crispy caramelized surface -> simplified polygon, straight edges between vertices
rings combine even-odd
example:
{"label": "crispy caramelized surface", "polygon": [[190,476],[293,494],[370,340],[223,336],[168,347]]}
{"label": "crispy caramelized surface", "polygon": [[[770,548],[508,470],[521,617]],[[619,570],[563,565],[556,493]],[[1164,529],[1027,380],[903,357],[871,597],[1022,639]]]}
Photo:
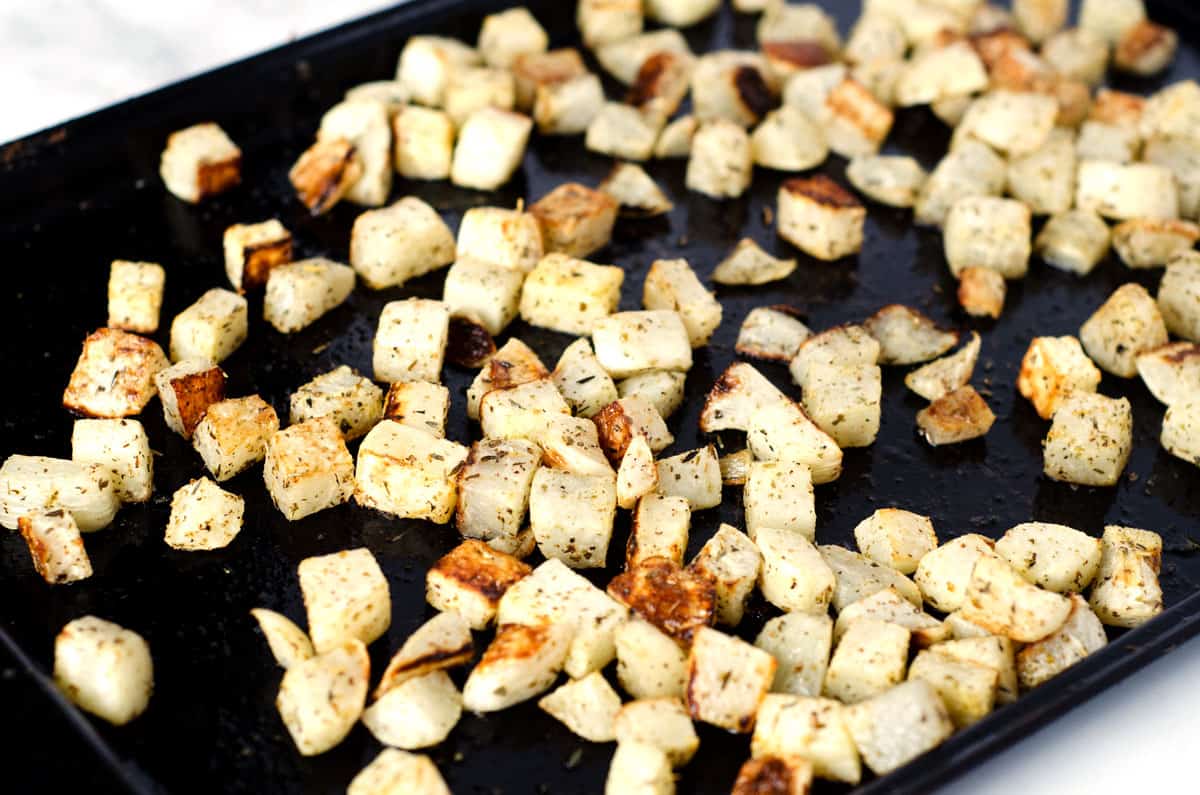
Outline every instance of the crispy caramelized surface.
{"label": "crispy caramelized surface", "polygon": [[665,558],[653,557],[613,579],[608,585],[608,593],[666,634],[683,643],[688,643],[697,628],[713,625],[715,613],[715,591],[713,583],[702,575],[685,569]]}

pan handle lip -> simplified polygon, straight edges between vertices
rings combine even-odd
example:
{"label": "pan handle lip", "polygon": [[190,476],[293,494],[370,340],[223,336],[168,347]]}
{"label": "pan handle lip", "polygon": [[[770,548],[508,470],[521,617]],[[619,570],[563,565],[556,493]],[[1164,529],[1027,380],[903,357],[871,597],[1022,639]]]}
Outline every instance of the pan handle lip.
{"label": "pan handle lip", "polygon": [[1029,737],[1040,729],[1141,668],[1173,651],[1182,644],[1200,633],[1200,592],[1192,594],[1150,621],[1109,641],[1106,647],[1055,677],[1053,687],[1043,687],[1021,694],[1017,701],[995,711],[975,725],[954,735],[941,745],[888,775],[871,780],[855,790],[856,795],[922,795],[977,767],[987,759]]}
{"label": "pan handle lip", "polygon": [[128,792],[137,795],[161,795],[166,792],[140,769],[133,760],[122,759],[110,743],[103,738],[94,724],[60,692],[50,676],[44,673],[15,640],[4,626],[0,624],[0,646],[15,662],[19,670],[35,687],[44,701],[60,715],[74,733],[93,753],[97,761],[112,774],[112,778]]}

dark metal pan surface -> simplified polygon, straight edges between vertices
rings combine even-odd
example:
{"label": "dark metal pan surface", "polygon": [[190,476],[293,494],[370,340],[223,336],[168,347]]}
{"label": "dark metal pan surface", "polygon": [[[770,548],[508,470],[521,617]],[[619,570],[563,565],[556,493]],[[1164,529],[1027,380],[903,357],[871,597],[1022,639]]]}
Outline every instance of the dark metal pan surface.
{"label": "dark metal pan surface", "polygon": [[[84,335],[104,323],[107,270],[112,258],[159,261],[169,270],[162,325],[209,287],[224,284],[220,238],[226,225],[278,217],[296,235],[297,255],[346,259],[354,207],[342,205],[327,217],[311,219],[291,194],[286,170],[310,141],[321,113],[357,82],[388,77],[409,34],[438,32],[474,40],[481,16],[506,4],[484,0],[420,0],[128,102],[0,149],[0,246],[5,258],[0,337],[6,384],[0,403],[0,452],[68,456],[71,419],[59,403]],[[697,445],[700,398],[734,357],[733,342],[741,319],[753,306],[784,303],[800,308],[814,329],[863,318],[889,302],[910,303],[947,326],[981,331],[985,341],[975,381],[999,419],[985,440],[933,450],[917,437],[913,418],[923,403],[903,387],[904,367],[885,370],[883,428],[874,447],[847,451],[842,479],[818,489],[818,541],[853,546],[852,527],[878,506],[900,506],[932,515],[942,540],[972,531],[994,536],[1030,519],[1063,522],[1098,535],[1106,522],[1145,527],[1163,534],[1166,613],[1137,631],[1114,635],[1108,648],[889,777],[864,783],[860,792],[919,793],[986,758],[1200,630],[1200,472],[1158,448],[1162,408],[1139,383],[1106,376],[1100,390],[1133,402],[1136,444],[1125,478],[1113,489],[1073,488],[1042,477],[1040,443],[1047,426],[1013,387],[1021,354],[1034,335],[1071,334],[1116,286],[1133,279],[1154,289],[1159,273],[1127,270],[1114,259],[1083,280],[1033,262],[1028,279],[1011,285],[1003,317],[994,323],[970,320],[958,310],[938,233],[913,228],[909,212],[871,206],[862,256],[832,264],[806,259],[787,281],[764,288],[718,290],[726,320],[687,378],[688,402],[669,423],[681,450]],[[349,505],[288,524],[269,502],[257,467],[227,484],[247,500],[245,529],[228,549],[212,553],[173,552],[162,541],[171,492],[204,470],[187,443],[167,430],[156,402],[142,416],[156,451],[156,495],[147,505],[124,507],[114,525],[85,539],[97,574],[81,584],[50,589],[35,575],[18,534],[0,533],[0,636],[32,682],[45,682],[57,629],[80,614],[98,614],[141,632],[153,649],[157,686],[147,714],[120,730],[70,714],[53,729],[91,745],[123,785],[134,791],[339,792],[380,747],[361,725],[333,752],[306,760],[295,751],[273,706],[280,675],[247,611],[261,605],[304,619],[294,570],[303,557],[359,546],[371,548],[389,577],[394,608],[391,630],[371,648],[376,672],[409,633],[432,613],[423,600],[423,572],[458,541],[454,528],[394,519]],[[530,703],[494,717],[466,717],[433,756],[456,793],[601,793],[612,746],[584,744]],[[647,167],[677,203],[669,218],[619,222],[613,244],[593,258],[626,268],[623,309],[638,308],[644,271],[656,257],[683,256],[705,277],[740,237],[751,236],[771,251],[795,255],[763,220],[784,175],[760,169],[746,198],[719,204],[683,189],[684,161],[656,161]],[[284,337],[261,321],[261,301],[252,300],[250,340],[227,361],[231,395],[260,394],[283,412],[294,388],[341,363],[371,373],[370,344],[382,305],[406,295],[440,297],[442,272],[397,290],[355,292],[347,303],[298,335]],[[453,228],[469,206],[533,201],[564,180],[597,184],[612,162],[585,152],[580,139],[539,139],[532,144],[517,179],[497,194],[480,194],[441,184],[398,183],[393,196],[415,193],[441,209]],[[220,123],[244,150],[244,185],[197,207],[169,196],[157,176],[158,157],[168,132],[210,118]],[[702,751],[681,776],[680,792],[728,792],[749,740],[701,727]],[[930,115],[916,110],[899,114],[889,149],[913,152],[929,166],[945,151],[949,133]],[[695,50],[753,45],[753,21],[725,11],[686,34]],[[732,488],[720,508],[695,514],[689,556],[724,521],[742,526],[740,492]],[[572,2],[535,0],[529,3],[558,46],[575,43]],[[454,393],[449,436],[466,443],[479,431],[465,420],[464,391],[474,373],[447,366],[443,377]],[[517,324],[510,328],[552,364],[570,338]],[[1166,81],[1200,74],[1197,51],[1187,43]],[[751,638],[772,612],[759,600],[738,633]],[[1187,26],[1188,4],[1151,9],[1159,20]],[[610,575],[619,562],[627,528],[620,526],[612,546]],[[795,395],[784,367],[764,366],[767,375]],[[845,32],[858,3],[826,3],[836,8]],[[844,162],[834,156],[822,170],[841,180]],[[38,709],[70,709],[48,694]],[[1163,80],[1119,83],[1146,92]]]}

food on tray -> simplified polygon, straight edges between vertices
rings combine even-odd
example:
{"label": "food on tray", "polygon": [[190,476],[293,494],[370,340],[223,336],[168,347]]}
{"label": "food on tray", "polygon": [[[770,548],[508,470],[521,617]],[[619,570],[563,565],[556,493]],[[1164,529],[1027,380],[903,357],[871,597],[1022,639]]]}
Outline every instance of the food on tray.
{"label": "food on tray", "polygon": [[[629,93],[613,100],[576,49],[549,50],[549,34],[525,7],[488,15],[474,45],[441,36],[412,36],[401,51],[395,78],[356,86],[327,113],[288,175],[303,206],[323,214],[343,199],[368,208],[353,221],[347,266],[323,257],[291,261],[308,244],[275,219],[228,226],[222,244],[229,289],[214,286],[171,320],[169,361],[156,342],[166,271],[156,263],[112,261],[105,327],[87,337],[62,401],[77,419],[70,460],[12,454],[0,469],[0,524],[20,529],[41,577],[62,586],[93,574],[82,534],[110,525],[120,506],[152,498],[154,451],[138,416],[157,393],[168,428],[189,440],[209,473],[175,490],[163,540],[176,550],[209,551],[237,543],[248,502],[220,485],[263,462],[264,489],[287,522],[352,502],[395,518],[454,524],[462,540],[425,573],[425,600],[439,612],[399,645],[373,693],[368,651],[392,626],[392,588],[373,552],[364,547],[303,559],[297,570],[307,629],[265,607],[251,611],[283,673],[276,708],[301,755],[321,754],[339,744],[360,720],[387,749],[350,782],[351,794],[449,792],[430,758],[408,752],[442,743],[467,711],[488,714],[531,700],[584,742],[616,743],[605,791],[667,793],[701,745],[694,721],[754,737],[733,792],[806,793],[813,777],[850,783],[895,769],[1105,646],[1105,626],[1135,627],[1163,611],[1161,536],[1146,529],[1022,522],[995,540],[974,533],[939,539],[935,515],[881,506],[853,527],[857,551],[822,543],[822,489],[854,469],[853,448],[872,446],[883,421],[884,368],[908,367],[903,383],[927,403],[915,423],[928,445],[978,445],[996,422],[989,376],[975,377],[984,336],[942,328],[916,306],[890,302],[868,317],[813,330],[792,306],[760,305],[741,318],[735,353],[766,364],[731,363],[708,389],[724,307],[707,282],[742,291],[790,278],[802,263],[835,270],[872,243],[859,195],[824,174],[786,177],[764,222],[780,240],[744,237],[716,267],[655,248],[638,301],[605,251],[624,219],[671,214],[676,203],[638,161],[685,157],[689,204],[741,198],[760,169],[807,172],[836,154],[849,160],[844,180],[870,202],[913,210],[913,222],[936,227],[963,312],[1002,324],[1007,282],[1028,277],[1031,257],[1083,278],[1113,249],[1128,268],[1167,268],[1156,296],[1134,281],[1118,288],[1073,336],[1031,336],[1015,384],[1036,413],[998,421],[1044,425],[1043,464],[1046,478],[1085,486],[1114,487],[1130,459],[1134,423],[1130,401],[1102,394],[1102,372],[1141,381],[1166,407],[1160,441],[1169,454],[1200,465],[1200,272],[1195,122],[1200,116],[1200,86],[1181,81],[1146,98],[1091,88],[1112,67],[1145,76],[1165,69],[1178,46],[1175,33],[1147,19],[1141,0],[1084,1],[1077,28],[1068,26],[1068,3],[1016,0],[1011,11],[963,3],[869,3],[844,44],[831,18],[815,6],[737,0],[738,12],[759,13],[756,50],[693,53],[679,31],[717,12],[714,0],[580,0],[576,16],[584,44]],[[277,332],[296,335],[351,299],[358,279],[370,290],[399,289],[446,267],[440,298],[393,295],[374,322],[371,379],[342,364],[294,387],[284,428],[273,404],[259,395],[229,396],[221,367],[250,334],[251,295]],[[136,633],[95,617],[69,622],[55,641],[55,681],[82,708],[120,725],[145,711],[153,684],[149,649]],[[618,160],[601,184],[563,183],[530,204],[472,201],[455,230],[414,181],[444,180],[478,192],[509,187],[533,135],[574,136],[584,151]],[[193,203],[239,183],[242,153],[216,124],[204,123],[172,134],[162,155],[162,179],[173,194]],[[924,104],[954,129],[948,152],[928,171],[905,154],[879,154],[902,108]],[[572,337],[551,371],[521,339],[497,340],[515,319]],[[461,439],[460,398],[440,382],[446,365],[477,370],[464,410],[479,434]],[[740,485],[744,528],[725,523],[708,536],[703,511],[733,500]],[[673,450],[673,428],[696,407],[704,438],[694,450]],[[751,641],[743,623],[757,589],[773,615]],[[394,174],[415,195],[392,197]],[[698,377],[704,405],[686,405]]]}

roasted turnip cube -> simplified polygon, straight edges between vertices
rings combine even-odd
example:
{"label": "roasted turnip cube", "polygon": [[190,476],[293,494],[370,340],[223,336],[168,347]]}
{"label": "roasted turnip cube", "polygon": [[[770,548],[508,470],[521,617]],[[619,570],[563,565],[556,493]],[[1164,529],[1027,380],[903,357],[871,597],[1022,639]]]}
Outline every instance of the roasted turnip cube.
{"label": "roasted turnip cube", "polygon": [[148,705],[153,688],[153,667],[149,646],[141,636],[114,623],[92,616],[84,616],[65,625],[55,638],[53,681],[67,698],[82,709],[118,726],[125,724],[142,714]]}
{"label": "roasted turnip cube", "polygon": [[619,743],[613,756],[605,782],[605,795],[620,795],[624,793],[643,793],[647,795],[674,795],[675,787],[669,759],[660,748],[641,743]]}
{"label": "roasted turnip cube", "polygon": [[769,76],[767,64],[759,53],[734,50],[721,50],[700,56],[691,75],[691,91],[694,115],[703,124],[723,119],[744,128],[748,128],[756,124],[775,103],[768,80]]}
{"label": "roasted turnip cube", "polygon": [[18,521],[18,528],[30,552],[35,571],[49,584],[65,584],[85,579],[92,575],[93,569],[82,540],[79,528],[71,513],[63,507],[49,510],[39,510],[21,516]]}
{"label": "roasted turnip cube", "polygon": [[688,708],[693,718],[730,731],[745,734],[752,730],[758,709],[772,682],[777,662],[766,652],[744,641],[704,626],[697,631],[689,654],[687,696]]}
{"label": "roasted turnip cube", "polygon": [[523,319],[530,324],[573,334],[588,334],[595,328],[600,319],[607,317],[616,309],[624,276],[623,269],[613,266],[599,265],[559,253],[546,254],[525,279],[519,308]]}
{"label": "roasted turnip cube", "polygon": [[[382,418],[396,421],[422,430],[441,439],[445,437],[445,425],[449,410],[450,400],[449,390],[444,385],[415,381],[411,382],[397,382],[391,385],[382,407]],[[381,418],[377,411],[369,425],[363,428],[364,434]],[[363,400],[364,409],[369,401]]]}
{"label": "roasted turnip cube", "polygon": [[868,700],[850,707],[846,712],[846,722],[865,763],[876,775],[884,775],[939,744],[950,736],[954,727],[935,689],[926,681],[914,680],[897,686]]}
{"label": "roasted turnip cube", "polygon": [[1125,31],[1117,43],[1113,53],[1113,63],[1118,69],[1140,76],[1149,76],[1154,75],[1168,68],[1174,59],[1178,44],[1178,37],[1174,30],[1147,20],[1142,20]]}
{"label": "roasted turnip cube", "polygon": [[206,292],[194,303],[174,318],[171,325],[170,342],[170,355],[173,363],[186,359],[199,359],[218,363],[233,353],[246,338],[248,331],[248,304],[245,298],[227,290],[215,288]]}
{"label": "roasted turnip cube", "polygon": [[448,334],[449,310],[443,302],[417,298],[388,302],[382,311],[374,341],[373,367],[376,379],[387,382],[416,381],[440,382]]}
{"label": "roasted turnip cube", "polygon": [[540,223],[546,252],[561,252],[572,257],[583,257],[604,247],[610,239],[618,208],[616,201],[607,194],[576,183],[565,183],[544,196],[530,207],[530,212]]}
{"label": "roasted turnip cube", "polygon": [[170,134],[161,156],[159,173],[169,191],[182,200],[193,203],[236,186],[241,180],[241,151],[217,124],[209,122],[192,126]]}
{"label": "roasted turnip cube", "polygon": [[1017,384],[1021,394],[1032,402],[1039,415],[1044,419],[1051,418],[1062,401],[1073,392],[1095,392],[1101,380],[1101,373],[1084,352],[1077,338],[1069,336],[1057,337],[1038,337],[1033,339],[1022,361]]}
{"label": "roasted turnip cube", "polygon": [[620,625],[615,634],[615,645],[617,661],[617,677],[623,689],[636,699],[650,699],[664,697],[682,698],[685,692],[687,677],[687,665],[686,654],[676,641],[646,621],[637,618],[633,618]]}
{"label": "roasted turnip cube", "polygon": [[313,657],[315,653],[308,635],[287,617],[274,611],[262,608],[255,608],[250,610],[251,615],[255,618],[273,656],[280,667],[287,669],[298,663]]}
{"label": "roasted turnip cube", "polygon": [[618,386],[620,397],[624,398],[637,397],[653,405],[661,417],[668,418],[683,404],[686,381],[686,373],[678,371],[657,370],[639,374],[622,380]]}
{"label": "roasted turnip cube", "polygon": [[475,111],[487,108],[511,111],[515,103],[515,84],[511,73],[504,69],[481,67],[468,67],[456,70],[450,77],[445,90],[444,105],[445,111],[455,125],[461,127]]}
{"label": "roasted turnip cube", "polygon": [[444,671],[437,671],[404,681],[380,696],[362,715],[362,722],[376,739],[389,746],[407,749],[423,748],[438,744],[445,739],[461,717],[462,699],[454,683]]}
{"label": "roasted turnip cube", "polygon": [[393,120],[394,154],[395,167],[398,174],[406,179],[435,180],[447,179],[450,175],[456,131],[454,123],[448,114],[439,110],[411,105],[401,109]]}
{"label": "roasted turnip cube", "polygon": [[534,475],[529,498],[530,523],[540,550],[547,558],[556,558],[574,568],[592,568],[605,566],[616,510],[615,478],[611,475],[580,475],[541,467]]}
{"label": "roasted turnip cube", "polygon": [[454,512],[457,492],[454,474],[467,456],[467,448],[454,442],[438,438],[421,430],[390,420],[385,420],[373,428],[360,444],[355,473],[355,499],[359,504],[402,518],[422,518],[445,524]]}
{"label": "roasted turnip cube", "polygon": [[786,460],[756,461],[750,464],[743,496],[747,531],[753,539],[760,528],[771,528],[799,533],[811,541],[815,535],[816,516],[812,473],[807,465]]}
{"label": "roasted turnip cube", "polygon": [[407,638],[398,652],[393,656],[383,674],[375,693],[376,699],[397,685],[409,680],[426,674],[467,664],[473,659],[474,649],[470,628],[465,619],[453,612],[441,612],[423,624]]}
{"label": "roasted turnip cube", "polygon": [[501,624],[493,640],[467,679],[463,691],[463,705],[472,712],[489,712],[498,711],[527,700],[550,688],[562,668],[570,646],[571,632],[568,624],[545,624],[538,626],[527,626],[516,624]]}
{"label": "roasted turnip cube", "polygon": [[355,279],[353,268],[322,258],[311,258],[273,268],[267,282],[263,307],[264,319],[281,333],[293,333],[305,328],[344,302],[353,290]]}
{"label": "roasted turnip cube", "polygon": [[866,620],[877,620],[901,626],[909,630],[918,646],[928,646],[947,639],[952,631],[942,622],[923,612],[902,596],[895,588],[889,587],[847,605],[839,614],[834,629],[834,639],[837,643],[855,622]]}
{"label": "roasted turnip cube", "polygon": [[882,694],[904,680],[911,632],[907,628],[875,619],[862,619],[852,623],[835,648],[827,670],[822,693],[848,704],[854,704]]}
{"label": "roasted turnip cube", "polygon": [[269,438],[279,430],[279,419],[274,409],[257,395],[242,398],[222,400],[209,406],[203,418],[194,429],[192,444],[217,482],[228,480],[264,458]]}
{"label": "roasted turnip cube", "polygon": [[1161,563],[1162,540],[1155,532],[1110,525],[1105,528],[1103,540],[1103,554],[1099,572],[1089,600],[1090,607],[1104,624],[1120,627],[1135,627],[1151,619],[1163,611],[1163,598],[1158,576]]}
{"label": "roasted turnip cube", "polygon": [[351,730],[362,715],[369,684],[370,661],[365,645],[357,640],[348,640],[291,667],[285,672],[275,703],[284,724],[301,754],[307,756],[321,754],[339,744]]}
{"label": "roasted turnip cube", "polygon": [[692,722],[692,718],[682,700],[672,697],[660,697],[634,700],[621,707],[614,721],[613,730],[618,744],[645,744],[658,748],[664,752],[673,766],[682,767],[690,761],[699,746],[699,740]]}
{"label": "roasted turnip cube", "polygon": [[365,212],[356,219],[351,233],[350,262],[369,288],[378,289],[402,285],[409,280],[450,264],[455,257],[455,243],[453,234],[435,209],[418,198],[409,196],[385,208]]}
{"label": "roasted turnip cube", "polygon": [[985,89],[988,84],[988,76],[982,61],[968,42],[960,41],[941,47],[929,47],[919,52],[910,60],[898,79],[896,87],[896,102],[901,106],[928,104],[941,99],[973,93]]}
{"label": "roasted turnip cube", "polygon": [[979,558],[993,554],[993,542],[984,536],[973,534],[967,534],[946,542],[936,549],[924,554],[913,577],[925,601],[937,610],[950,613],[960,608],[976,562]]}
{"label": "roasted turnip cube", "polygon": [[543,52],[548,48],[549,36],[526,7],[517,7],[485,17],[480,30],[477,47],[484,60],[491,66],[508,69],[516,57],[522,54]]}
{"label": "roasted turnip cube", "polygon": [[458,495],[456,521],[459,531],[464,537],[481,539],[496,549],[514,554],[527,509],[530,486],[541,457],[541,451],[535,444],[522,440],[494,440],[485,439],[475,443],[458,474]]}
{"label": "roasted turnip cube", "polygon": [[1200,256],[1193,253],[1180,256],[1170,262],[1160,283],[1157,298],[1157,302],[1164,321],[1170,332],[1194,342],[1200,342]]}
{"label": "roasted turnip cube", "polygon": [[114,260],[111,265],[107,290],[108,300],[108,327],[146,334],[153,334],[158,328],[165,278],[165,271],[162,266],[155,263]]}
{"label": "roasted turnip cube", "polygon": [[1057,675],[1107,644],[1107,638],[1102,623],[1083,598],[1077,594],[1071,594],[1072,613],[1066,623],[1056,632],[1043,640],[1025,647],[1017,656],[1017,667],[1022,687],[1032,689]]}
{"label": "roasted turnip cube", "polygon": [[878,366],[846,366],[819,364],[808,368],[804,386],[803,405],[809,417],[841,447],[863,447],[872,444],[878,432],[881,419],[882,373]]}
{"label": "roasted turnip cube", "polygon": [[796,755],[811,761],[815,776],[856,785],[862,776],[859,754],[846,722],[846,708],[836,700],[796,695],[769,694],[764,698],[757,717],[751,748],[753,758],[768,758],[779,755]]}
{"label": "roasted turnip cube", "polygon": [[606,102],[587,126],[585,144],[588,150],[621,159],[643,161],[650,158],[661,126],[655,119],[648,118],[632,106],[616,102]]}
{"label": "roasted turnip cube", "polygon": [[653,557],[664,557],[678,565],[682,564],[688,541],[691,513],[686,498],[656,494],[647,494],[638,500],[632,516],[630,536],[627,544],[625,562],[626,568],[633,568]]}
{"label": "roasted turnip cube", "polygon": [[[605,105],[605,98],[601,81],[597,76],[586,71],[580,62],[581,73],[562,79],[543,79],[528,88],[534,92],[531,99],[533,118],[540,132],[547,135],[577,135],[586,131]],[[518,99],[522,89],[518,81]]]}
{"label": "roasted turnip cube", "polygon": [[315,215],[320,215],[330,210],[347,195],[363,174],[363,164],[353,143],[344,137],[327,137],[317,141],[301,155],[289,171],[289,179],[301,202]]}
{"label": "roasted turnip cube", "polygon": [[292,235],[276,218],[261,223],[247,224],[234,224],[225,230],[223,241],[226,273],[233,287],[241,293],[263,287],[272,268],[292,261]]}
{"label": "roasted turnip cube", "polygon": [[367,206],[382,206],[387,200],[393,181],[391,123],[387,106],[380,101],[346,101],[333,106],[322,117],[317,136],[318,140],[349,141],[354,147],[356,160],[361,164],[362,174],[346,189],[345,198],[354,203]]}
{"label": "roasted turnip cube", "polygon": [[1124,264],[1131,268],[1147,268],[1162,267],[1176,257],[1192,250],[1200,235],[1200,226],[1187,221],[1137,218],[1124,221],[1112,229],[1113,246]]}
{"label": "roasted turnip cube", "polygon": [[411,795],[452,795],[434,763],[428,756],[411,753],[394,748],[385,748],[375,759],[357,774],[347,787],[347,795],[392,795],[397,792],[405,792]]}
{"label": "roasted turnip cube", "polygon": [[[974,370],[981,347],[981,339],[978,333],[972,331],[971,340],[958,351],[929,363],[907,374],[905,378],[905,385],[914,392],[930,401],[936,400],[941,397],[968,383]],[[991,274],[1003,281],[994,271],[980,269],[980,272]]]}
{"label": "roasted turnip cube", "polygon": [[864,321],[863,326],[880,344],[879,363],[904,365],[925,362],[940,356],[954,346],[958,340],[958,333],[937,328],[933,321],[918,310],[899,304],[889,304]]}
{"label": "roasted turnip cube", "polygon": [[681,496],[688,500],[693,510],[701,510],[718,506],[721,501],[721,478],[718,457],[713,446],[709,445],[662,459],[658,463],[659,492],[663,494]]}
{"label": "roasted turnip cube", "polygon": [[883,508],[876,511],[857,525],[854,530],[856,542],[863,554],[875,562],[894,568],[904,574],[913,574],[923,556],[937,547],[938,543],[932,522],[929,517],[896,508]]}
{"label": "roasted turnip cube", "polygon": [[264,481],[275,505],[289,521],[295,521],[311,514],[349,501],[354,491],[354,461],[346,447],[341,428],[331,416],[318,416],[275,433],[268,441],[264,465]]}
{"label": "roasted turnip cube", "polygon": [[494,190],[506,183],[520,166],[533,124],[531,119],[518,113],[489,107],[475,111],[466,119],[459,132],[452,163],[450,178],[455,185],[482,191]]}
{"label": "roasted turnip cube", "polygon": [[582,0],[578,4],[576,22],[584,41],[588,47],[597,47],[608,43],[626,39],[641,33],[643,24],[643,8],[640,0]]}
{"label": "roasted turnip cube", "polygon": [[645,279],[643,293],[643,306],[649,310],[673,310],[678,312],[687,330],[689,339],[693,348],[704,346],[720,323],[722,314],[721,306],[712,293],[706,289],[685,259],[659,260],[653,262]]}
{"label": "roasted turnip cube", "polygon": [[1049,218],[1036,240],[1037,251],[1046,263],[1054,267],[1081,275],[1088,274],[1109,250],[1110,234],[1107,225],[1093,210],[1069,210]]}
{"label": "roasted turnip cube", "polygon": [[914,219],[918,224],[931,225],[942,225],[951,208],[961,199],[984,196],[998,196],[1003,192],[1007,177],[1005,160],[985,144],[968,137],[961,145],[953,149],[941,160],[921,186],[914,207]]}
{"label": "roasted turnip cube", "polygon": [[747,535],[729,525],[722,524],[691,561],[689,568],[711,579],[715,585],[717,617],[719,623],[729,626],[737,626],[741,621],[748,601],[753,592],[762,567],[762,554]]}
{"label": "roasted turnip cube", "polygon": [[1139,353],[1159,347],[1168,341],[1167,327],[1155,301],[1141,285],[1130,283],[1119,287],[1101,307],[1096,310],[1080,329],[1079,337],[1085,351],[1102,369],[1128,379],[1137,375],[1136,358]]}
{"label": "roasted turnip cube", "polygon": [[764,527],[759,529],[753,538],[763,557],[760,586],[766,600],[786,611],[821,613],[827,609],[836,587],[836,576],[814,545],[803,534],[793,531]]}
{"label": "roasted turnip cube", "polygon": [[404,87],[414,102],[437,108],[443,104],[446,85],[455,70],[479,64],[482,58],[475,49],[455,39],[445,36],[411,36],[402,51],[397,68],[396,78]]}
{"label": "roasted turnip cube", "polygon": [[[768,620],[755,640],[755,645],[769,652],[776,658],[778,665],[772,690],[775,692],[814,697],[820,694],[832,647],[833,622],[828,615],[792,612]],[[760,712],[760,721],[764,713]]]}
{"label": "roasted turnip cube", "polygon": [[162,405],[167,426],[188,440],[210,405],[224,399],[226,375],[219,367],[205,360],[188,359],[159,371],[155,376],[155,382]]}
{"label": "roasted turnip cube", "polygon": [[928,175],[914,158],[894,155],[872,155],[853,157],[846,168],[846,178],[854,187],[873,201],[896,207],[912,207],[916,201],[918,194]]}
{"label": "roasted turnip cube", "polygon": [[477,207],[469,210],[464,214],[458,230],[457,255],[459,261],[477,260],[528,273],[542,259],[544,248],[541,226],[536,217],[529,213],[497,207]]}
{"label": "roasted turnip cube", "polygon": [[520,296],[525,275],[522,270],[515,270],[480,260],[468,258],[457,260],[447,273],[443,289],[443,303],[454,317],[465,318],[478,324],[492,335],[499,335],[518,314]]}
{"label": "roasted turnip cube", "polygon": [[481,630],[490,625],[495,618],[500,599],[511,585],[530,574],[531,568],[511,555],[495,550],[482,541],[467,539],[441,558],[431,567],[426,576],[426,600],[436,609],[460,615],[472,629]]}
{"label": "roasted turnip cube", "polygon": [[365,434],[381,419],[383,411],[383,392],[379,387],[347,366],[343,365],[317,377],[300,387],[290,396],[290,420],[293,424],[321,417],[328,417],[347,440],[355,439]]}
{"label": "roasted turnip cube", "polygon": [[116,495],[123,502],[146,502],[153,492],[153,456],[145,429],[139,421],[124,419],[81,419],[74,422],[71,441],[72,447],[72,460],[85,465],[98,464],[107,469],[113,476]]}
{"label": "roasted turnip cube", "polygon": [[1160,440],[1165,450],[1172,455],[1200,466],[1200,404],[1194,400],[1185,400],[1168,407],[1163,422]]}
{"label": "roasted turnip cube", "polygon": [[944,236],[945,255],[952,274],[958,276],[963,269],[971,266],[989,268],[1010,279],[1023,278],[1027,271],[1031,247],[1031,214],[1028,206],[1018,201],[987,196],[962,198],[953,204],[945,219]]}
{"label": "roasted turnip cube", "polygon": [[87,337],[63,395],[62,405],[70,411],[86,416],[116,418],[139,414],[155,395],[155,375],[169,364],[161,348],[151,340],[118,329],[101,328]]}
{"label": "roasted turnip cube", "polygon": [[615,739],[614,723],[621,708],[621,698],[600,672],[593,672],[582,678],[570,681],[539,700],[538,707],[562,723],[576,735],[591,742],[609,742]]}
{"label": "roasted turnip cube", "polygon": [[866,210],[850,193],[823,174],[811,178],[787,180],[780,189],[777,201],[777,229],[780,236],[814,258],[830,261],[859,252],[862,247]]}
{"label": "roasted turnip cube", "polygon": [[241,497],[223,490],[207,477],[189,482],[176,491],[172,498],[170,516],[165,533],[165,542],[173,548],[188,551],[204,551],[224,548],[230,544],[242,529],[244,510],[244,501]]}
{"label": "roasted turnip cube", "polygon": [[1013,527],[996,543],[995,552],[1006,560],[1019,573],[1031,582],[1045,589],[1059,593],[1082,592],[1095,577],[1100,564],[1102,548],[1100,540],[1065,525],[1037,522],[1028,522]]}
{"label": "roasted turnip cube", "polygon": [[624,378],[653,370],[690,370],[692,363],[691,345],[686,326],[678,312],[662,310],[616,312],[597,321],[593,329],[593,343],[598,360],[613,378]]}
{"label": "roasted turnip cube", "polygon": [[917,414],[917,425],[922,435],[931,446],[957,443],[983,437],[995,422],[995,415],[974,387],[965,385],[937,399]]}
{"label": "roasted turnip cube", "polygon": [[741,196],[750,185],[753,168],[753,157],[750,137],[741,126],[726,119],[718,119],[701,124],[692,139],[685,183],[689,189],[718,200]]}
{"label": "roasted turnip cube", "polygon": [[983,555],[976,561],[965,594],[960,613],[961,617],[986,629],[994,634],[1010,637],[1015,641],[1025,643],[1040,640],[1058,630],[1066,620],[1071,610],[1070,601],[1062,595],[1041,589],[1023,578],[1004,559],[991,555]]}
{"label": "roasted turnip cube", "polygon": [[995,703],[998,675],[995,670],[976,663],[950,659],[932,650],[918,652],[909,669],[908,681],[926,681],[937,693],[956,727],[965,728],[979,721],[992,711]]}
{"label": "roasted turnip cube", "polygon": [[1107,218],[1119,220],[1142,217],[1168,219],[1177,217],[1179,212],[1178,191],[1173,173],[1165,167],[1149,163],[1124,164],[1094,160],[1082,160],[1079,167],[1075,202],[1078,209],[1094,211]]}
{"label": "roasted turnip cube", "polygon": [[310,634],[315,650],[321,654],[352,639],[368,645],[387,631],[391,620],[391,603],[388,583],[374,556],[364,547],[302,560],[298,568],[299,581],[307,614]]}

